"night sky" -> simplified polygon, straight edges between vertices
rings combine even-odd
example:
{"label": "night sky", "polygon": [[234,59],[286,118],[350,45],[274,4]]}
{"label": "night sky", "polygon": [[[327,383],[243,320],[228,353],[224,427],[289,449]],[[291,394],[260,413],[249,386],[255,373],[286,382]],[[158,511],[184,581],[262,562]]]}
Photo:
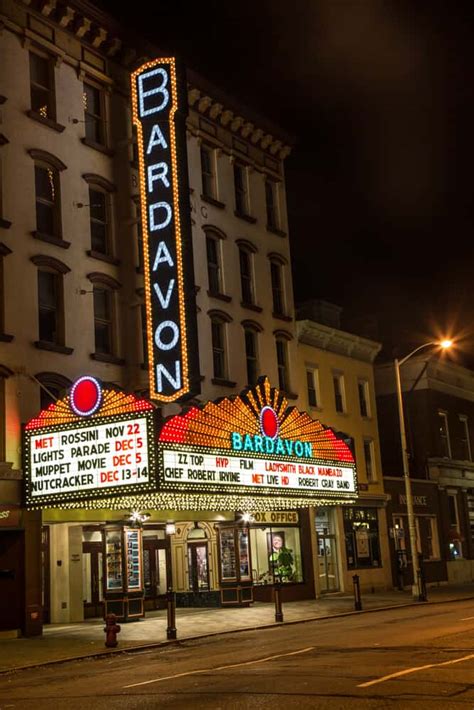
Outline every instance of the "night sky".
{"label": "night sky", "polygon": [[461,350],[474,353],[474,243],[473,224],[474,140],[473,90],[474,4],[451,0],[296,0],[292,3],[279,0],[244,0],[238,3],[216,0],[186,1],[155,2],[153,15],[133,22],[164,50],[180,55],[187,64],[294,135],[296,142],[286,169],[295,294],[297,301],[312,297],[328,299],[344,308],[344,327],[365,332],[388,343],[399,343],[401,355],[407,348],[447,332],[459,337]]}

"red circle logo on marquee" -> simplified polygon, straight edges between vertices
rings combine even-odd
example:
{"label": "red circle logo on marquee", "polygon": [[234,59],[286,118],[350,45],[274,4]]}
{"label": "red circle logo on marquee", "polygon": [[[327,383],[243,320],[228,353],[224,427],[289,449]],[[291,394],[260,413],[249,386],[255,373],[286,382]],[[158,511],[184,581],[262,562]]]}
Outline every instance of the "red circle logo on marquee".
{"label": "red circle logo on marquee", "polygon": [[262,407],[260,414],[260,427],[263,435],[271,439],[275,439],[278,435],[279,429],[278,418],[276,413],[273,408],[269,406]]}
{"label": "red circle logo on marquee", "polygon": [[98,382],[95,378],[88,376],[84,376],[77,380],[72,387],[70,395],[70,403],[74,412],[80,416],[88,416],[94,413],[100,406],[102,399],[102,391]]}

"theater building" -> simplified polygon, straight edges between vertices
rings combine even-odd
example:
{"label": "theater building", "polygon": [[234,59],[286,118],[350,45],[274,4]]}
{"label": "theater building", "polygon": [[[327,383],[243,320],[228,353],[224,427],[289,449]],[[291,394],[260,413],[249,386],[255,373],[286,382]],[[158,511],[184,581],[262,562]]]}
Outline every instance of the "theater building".
{"label": "theater building", "polygon": [[[150,352],[146,270],[157,255],[144,259],[147,230],[142,217],[144,152],[139,135],[148,129],[132,118],[131,76],[160,52],[144,40],[138,47],[114,21],[88,2],[48,3],[1,0],[1,62],[0,211],[0,560],[2,592],[19,603],[2,618],[0,628],[37,633],[44,621],[70,621],[103,612],[103,525],[121,520],[133,510],[64,510],[54,507],[29,510],[22,505],[23,469],[22,428],[52,403],[62,399],[81,375],[90,373],[106,386],[151,401],[161,422],[181,412],[182,404],[150,398],[149,364]],[[193,258],[178,292],[186,294],[186,317],[197,322],[186,355],[198,357],[198,372],[193,371],[194,398],[187,407],[234,395],[265,373],[291,405],[298,403],[295,330],[283,164],[292,142],[284,132],[189,70],[179,84],[181,132],[164,141],[171,152],[169,182],[179,189],[180,232]],[[158,605],[166,587],[169,570],[175,568],[175,588],[183,594],[183,603],[196,603],[195,591],[217,590],[217,523],[235,521],[235,511],[193,510],[150,512],[143,531],[143,568],[146,607]],[[310,554],[304,515],[293,509],[287,518],[274,518],[270,509],[257,522],[266,527],[267,514],[292,545],[303,538],[301,555]],[[160,286],[159,304],[167,304],[174,295],[170,279]],[[208,576],[201,577],[203,540],[209,553]],[[153,188],[167,186],[156,170],[150,174]],[[155,226],[162,223],[166,211],[154,210]],[[166,536],[166,522],[174,522],[176,533]],[[263,581],[266,573],[263,563],[256,568]],[[168,362],[168,385],[175,372]],[[164,147],[156,134],[154,148]],[[189,108],[182,103],[183,87]]]}

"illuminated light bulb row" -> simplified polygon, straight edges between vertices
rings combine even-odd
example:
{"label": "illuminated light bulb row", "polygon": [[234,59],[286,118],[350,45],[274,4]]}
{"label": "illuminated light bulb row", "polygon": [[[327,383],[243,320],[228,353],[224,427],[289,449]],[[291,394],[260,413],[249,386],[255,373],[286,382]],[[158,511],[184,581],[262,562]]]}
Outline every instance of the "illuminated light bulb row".
{"label": "illuminated light bulb row", "polygon": [[[327,497],[319,499],[306,499],[287,497],[278,499],[268,498],[255,499],[248,496],[197,495],[189,494],[173,494],[161,493],[151,495],[127,496],[105,499],[95,499],[87,501],[73,502],[66,502],[59,508],[65,510],[79,509],[86,510],[112,510],[116,511],[147,510],[156,512],[174,510],[201,512],[236,512],[240,510],[250,510],[254,512],[270,512],[278,510],[292,510],[299,508],[319,507],[339,505],[344,506],[350,506],[357,503],[355,496],[344,500]],[[40,510],[42,506],[28,506],[28,510]],[[51,505],[52,509],[59,507]]]}

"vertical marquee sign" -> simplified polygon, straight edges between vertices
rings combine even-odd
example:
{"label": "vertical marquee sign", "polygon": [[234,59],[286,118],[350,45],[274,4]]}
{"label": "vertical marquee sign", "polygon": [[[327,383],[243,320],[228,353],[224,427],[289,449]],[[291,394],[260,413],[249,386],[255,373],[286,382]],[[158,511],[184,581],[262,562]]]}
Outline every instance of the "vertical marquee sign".
{"label": "vertical marquee sign", "polygon": [[150,390],[151,399],[168,402],[184,399],[200,392],[196,317],[186,147],[186,84],[184,75],[179,81],[175,58],[158,58],[143,65],[131,75],[133,114],[133,121],[137,129],[143,239]]}

